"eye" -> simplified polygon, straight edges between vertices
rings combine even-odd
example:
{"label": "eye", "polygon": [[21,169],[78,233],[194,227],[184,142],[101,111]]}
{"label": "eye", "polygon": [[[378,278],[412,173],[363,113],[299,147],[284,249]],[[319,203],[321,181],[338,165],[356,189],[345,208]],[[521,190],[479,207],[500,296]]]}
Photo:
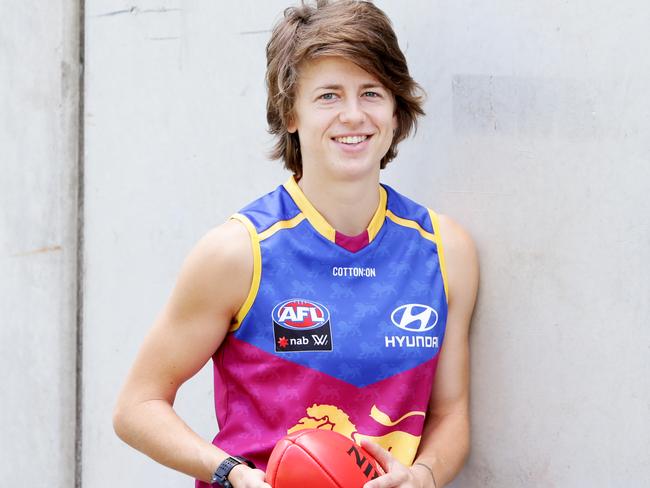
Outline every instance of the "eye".
{"label": "eye", "polygon": [[371,98],[374,98],[381,97],[381,94],[377,92],[373,91],[367,91],[363,93],[363,96]]}
{"label": "eye", "polygon": [[319,96],[319,99],[328,101],[330,100],[334,100],[337,96],[335,93],[329,92],[327,93],[325,93]]}

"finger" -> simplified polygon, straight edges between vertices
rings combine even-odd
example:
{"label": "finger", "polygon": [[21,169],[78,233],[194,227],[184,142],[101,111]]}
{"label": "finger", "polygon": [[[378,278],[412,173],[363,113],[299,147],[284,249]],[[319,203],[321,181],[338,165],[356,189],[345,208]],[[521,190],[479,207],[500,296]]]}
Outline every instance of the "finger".
{"label": "finger", "polygon": [[379,462],[384,471],[388,472],[389,463],[394,459],[390,452],[385,449],[377,443],[370,441],[366,439],[361,439],[361,446]]}
{"label": "finger", "polygon": [[364,488],[393,488],[398,487],[408,479],[405,473],[400,471],[388,473],[379,477],[364,484]]}

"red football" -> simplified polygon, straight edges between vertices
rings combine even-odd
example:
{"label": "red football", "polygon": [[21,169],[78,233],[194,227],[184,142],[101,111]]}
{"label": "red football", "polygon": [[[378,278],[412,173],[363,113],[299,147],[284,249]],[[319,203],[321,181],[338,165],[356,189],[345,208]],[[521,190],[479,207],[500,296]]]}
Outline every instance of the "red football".
{"label": "red football", "polygon": [[383,471],[375,459],[353,441],[346,437],[331,430],[309,429],[296,432],[286,436],[277,443],[271,454],[266,473],[266,481],[274,488],[360,488],[368,481],[381,475]]}

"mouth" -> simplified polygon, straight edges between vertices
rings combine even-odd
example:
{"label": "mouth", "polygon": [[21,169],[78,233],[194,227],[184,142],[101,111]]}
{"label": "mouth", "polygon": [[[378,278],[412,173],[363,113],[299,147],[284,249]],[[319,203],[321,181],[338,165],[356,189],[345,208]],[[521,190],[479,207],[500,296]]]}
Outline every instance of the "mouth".
{"label": "mouth", "polygon": [[350,136],[344,136],[331,138],[336,142],[351,147],[357,146],[363,143],[368,140],[373,136],[370,135],[354,135]]}
{"label": "mouth", "polygon": [[352,136],[349,136],[335,137],[334,140],[340,143],[351,145],[360,143],[366,140],[369,137],[366,135],[356,135]]}

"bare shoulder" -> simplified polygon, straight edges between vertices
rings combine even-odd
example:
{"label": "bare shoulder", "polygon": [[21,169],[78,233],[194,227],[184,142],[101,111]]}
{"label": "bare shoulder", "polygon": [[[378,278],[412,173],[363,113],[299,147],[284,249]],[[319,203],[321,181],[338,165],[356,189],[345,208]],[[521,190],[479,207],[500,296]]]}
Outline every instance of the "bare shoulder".
{"label": "bare shoulder", "polygon": [[449,216],[440,214],[439,218],[441,237],[443,241],[443,245],[447,254],[461,253],[467,257],[477,254],[474,242],[470,235],[462,226]]}
{"label": "bare shoulder", "polygon": [[218,256],[226,254],[229,258],[244,259],[250,254],[250,238],[247,230],[243,224],[237,220],[231,219],[207,232],[197,243],[192,252],[197,254],[197,256],[206,258]]}
{"label": "bare shoulder", "polygon": [[252,265],[252,251],[250,237],[248,231],[242,223],[234,219],[226,222],[208,231],[196,244],[188,256],[188,260],[197,260],[202,265],[213,269],[225,266],[237,268],[247,268],[247,265]]}
{"label": "bare shoulder", "polygon": [[446,264],[449,291],[450,295],[449,299],[450,303],[462,297],[473,305],[475,298],[479,275],[478,253],[474,241],[468,232],[458,223],[450,217],[445,215],[439,215],[440,232]]}
{"label": "bare shoulder", "polygon": [[176,303],[192,308],[199,308],[207,310],[218,308],[223,313],[234,315],[241,304],[245,300],[253,271],[253,255],[250,237],[247,229],[237,220],[230,220],[225,223],[208,231],[196,244],[186,258],[181,269],[173,297],[177,299]]}

